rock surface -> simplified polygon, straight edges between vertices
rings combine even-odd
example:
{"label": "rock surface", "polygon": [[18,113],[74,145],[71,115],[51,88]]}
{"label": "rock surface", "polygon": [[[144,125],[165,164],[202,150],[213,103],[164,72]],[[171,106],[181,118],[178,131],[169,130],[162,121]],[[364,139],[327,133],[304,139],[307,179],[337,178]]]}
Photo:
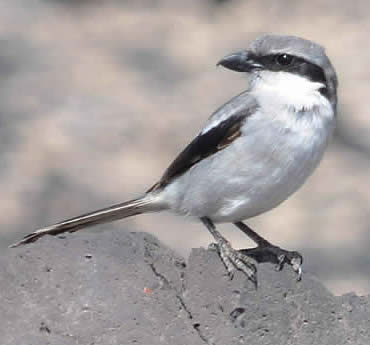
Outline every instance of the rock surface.
{"label": "rock surface", "polygon": [[250,344],[321,344],[370,344],[370,297],[359,297],[353,294],[334,296],[314,277],[306,272],[302,282],[296,283],[294,274],[287,268],[281,272],[276,272],[271,265],[259,265],[259,287],[256,291],[241,273],[237,273],[231,282],[225,274],[225,270],[215,251],[194,248],[187,262],[150,235],[143,233],[129,233],[122,231],[108,231],[101,233],[83,233],[69,234],[64,238],[48,237],[28,246],[5,251],[0,256],[0,344],[7,345],[132,344],[205,345]]}

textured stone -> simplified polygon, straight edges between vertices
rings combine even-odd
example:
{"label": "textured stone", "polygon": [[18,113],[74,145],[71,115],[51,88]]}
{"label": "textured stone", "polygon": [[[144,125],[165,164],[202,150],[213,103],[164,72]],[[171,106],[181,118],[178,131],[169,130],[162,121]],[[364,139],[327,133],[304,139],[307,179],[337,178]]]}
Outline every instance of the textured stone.
{"label": "textured stone", "polygon": [[100,233],[83,233],[69,234],[63,238],[46,237],[31,245],[2,252],[0,262],[0,343],[4,345],[77,344],[169,344],[214,345],[237,344],[337,344],[368,344],[370,340],[370,323],[369,298],[349,294],[335,298],[313,275],[305,274],[302,282],[297,283],[293,272],[288,268],[278,273],[269,265],[259,265],[259,289],[255,289],[241,273],[237,273],[233,280],[229,279],[221,262],[214,251],[194,248],[187,263],[172,251],[163,246],[153,236],[143,233],[129,233],[122,231],[107,231]]}

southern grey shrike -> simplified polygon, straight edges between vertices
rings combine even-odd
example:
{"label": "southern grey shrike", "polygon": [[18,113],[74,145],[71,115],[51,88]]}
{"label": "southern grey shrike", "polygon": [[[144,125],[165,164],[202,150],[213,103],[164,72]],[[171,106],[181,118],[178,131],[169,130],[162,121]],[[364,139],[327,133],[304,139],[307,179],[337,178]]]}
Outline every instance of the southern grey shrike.
{"label": "southern grey shrike", "polygon": [[[293,36],[264,35],[252,41],[247,49],[224,57],[218,64],[231,70],[248,73],[250,77],[249,88],[222,106],[212,114],[201,131],[171,164],[157,183],[136,199],[60,222],[33,232],[11,247],[31,242],[47,234],[56,235],[65,232],[73,232],[86,227],[144,213],[168,210],[178,214],[197,218],[205,225],[216,241],[215,246],[231,277],[236,269],[243,271],[251,281],[257,284],[255,262],[272,262],[280,269],[289,263],[301,278],[302,257],[298,252],[285,250],[271,244],[241,221],[271,210],[285,200],[303,184],[320,162],[335,126],[337,98],[337,79],[335,71],[322,47],[314,42]],[[232,222],[258,245],[253,249],[234,250],[229,243],[215,228],[215,223]]]}

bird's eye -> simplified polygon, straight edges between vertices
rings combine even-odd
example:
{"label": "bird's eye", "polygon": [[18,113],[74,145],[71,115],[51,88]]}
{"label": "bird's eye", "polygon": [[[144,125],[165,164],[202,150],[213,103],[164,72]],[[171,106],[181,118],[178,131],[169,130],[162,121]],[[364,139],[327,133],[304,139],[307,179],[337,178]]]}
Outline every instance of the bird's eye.
{"label": "bird's eye", "polygon": [[276,60],[277,64],[281,65],[282,66],[287,66],[291,64],[293,62],[294,58],[292,55],[286,54],[280,54],[276,56]]}

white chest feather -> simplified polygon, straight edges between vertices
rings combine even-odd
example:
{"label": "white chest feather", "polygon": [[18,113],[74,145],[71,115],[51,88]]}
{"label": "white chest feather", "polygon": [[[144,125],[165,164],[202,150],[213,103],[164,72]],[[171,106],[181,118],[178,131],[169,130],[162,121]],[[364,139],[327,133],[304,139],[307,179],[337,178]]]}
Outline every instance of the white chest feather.
{"label": "white chest feather", "polygon": [[335,116],[331,105],[327,99],[318,91],[322,85],[318,83],[313,83],[298,76],[276,73],[272,75],[267,73],[254,81],[253,87],[250,91],[257,100],[260,108],[248,118],[242,128],[242,135],[230,145],[216,154],[199,162],[188,172],[178,178],[176,182],[167,188],[166,195],[175,212],[186,214],[197,217],[207,216],[216,222],[233,222],[252,217],[276,207],[300,187],[317,166],[323,155],[335,124]]}
{"label": "white chest feather", "polygon": [[328,103],[328,101],[320,94],[319,89],[325,86],[320,83],[311,81],[304,77],[292,73],[263,71],[259,73],[257,77],[253,81],[253,94],[259,99],[263,106],[278,106],[289,107],[298,111],[303,110],[309,110],[316,106],[320,106],[324,103]]}

